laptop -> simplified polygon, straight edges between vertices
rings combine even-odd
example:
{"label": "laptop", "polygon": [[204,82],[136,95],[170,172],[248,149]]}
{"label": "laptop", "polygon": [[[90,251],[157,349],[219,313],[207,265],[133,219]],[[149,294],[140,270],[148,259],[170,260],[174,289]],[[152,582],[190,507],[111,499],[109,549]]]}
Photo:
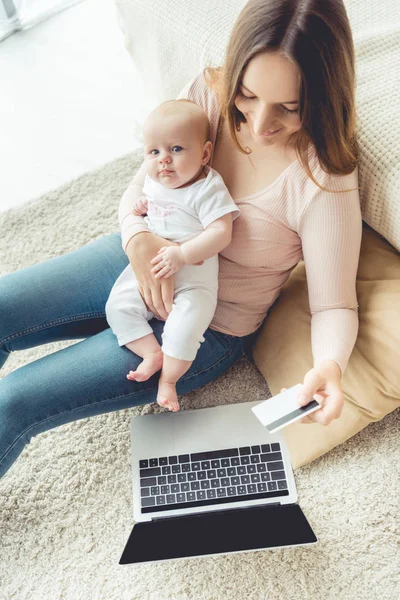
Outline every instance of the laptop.
{"label": "laptop", "polygon": [[135,523],[118,564],[153,563],[176,559],[218,555],[315,544],[318,540],[297,501],[297,493],[288,449],[281,431],[270,434],[250,410],[260,402],[246,402],[201,409],[131,417],[131,453],[133,484],[133,518]]}

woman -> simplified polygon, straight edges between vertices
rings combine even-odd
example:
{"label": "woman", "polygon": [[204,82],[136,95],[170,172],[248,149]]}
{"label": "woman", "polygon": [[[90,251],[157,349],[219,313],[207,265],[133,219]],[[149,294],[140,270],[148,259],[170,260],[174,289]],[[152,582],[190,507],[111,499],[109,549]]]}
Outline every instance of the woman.
{"label": "woman", "polygon": [[[323,408],[304,420],[325,425],[340,415],[343,403],[341,378],[357,337],[358,323],[355,283],[361,239],[361,218],[357,188],[358,149],[355,134],[354,86],[354,51],[350,28],[342,1],[251,0],[240,14],[229,41],[225,63],[221,69],[207,70],[193,81],[183,94],[203,106],[211,120],[214,149],[210,165],[220,172],[242,213],[233,226],[233,239],[220,258],[219,297],[216,313],[191,369],[178,381],[177,392],[182,395],[217,378],[240,358],[252,342],[262,322],[295,265],[304,257],[312,317],[313,370],[305,374],[303,388],[304,404],[314,395]],[[0,280],[1,315],[0,356],[4,362],[11,351],[61,339],[88,339],[18,369],[0,381],[0,477],[8,470],[33,435],[73,420],[155,401],[158,374],[143,382],[127,381],[125,373],[136,368],[141,359],[119,345],[105,322],[104,308],[113,283],[129,261],[137,277],[145,303],[159,318],[150,322],[160,342],[164,320],[172,306],[173,278],[155,280],[149,262],[167,242],[148,233],[142,218],[132,216],[131,209],[141,190],[144,168],[140,169],[122,198],[119,210],[123,240],[115,233],[77,251],[6,276]]]}

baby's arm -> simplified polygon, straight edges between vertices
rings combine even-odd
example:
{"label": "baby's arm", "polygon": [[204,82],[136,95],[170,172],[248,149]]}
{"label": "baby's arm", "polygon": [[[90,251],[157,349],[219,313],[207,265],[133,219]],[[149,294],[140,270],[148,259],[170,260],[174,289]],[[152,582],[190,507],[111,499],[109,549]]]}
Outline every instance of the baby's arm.
{"label": "baby's arm", "polygon": [[186,264],[196,264],[208,259],[217,254],[221,251],[230,243],[232,235],[232,214],[228,213],[210,224],[204,231],[193,239],[184,243],[180,246],[170,247],[164,247],[160,249],[157,255],[151,262],[154,266],[152,270],[156,278],[166,278],[172,275]]}

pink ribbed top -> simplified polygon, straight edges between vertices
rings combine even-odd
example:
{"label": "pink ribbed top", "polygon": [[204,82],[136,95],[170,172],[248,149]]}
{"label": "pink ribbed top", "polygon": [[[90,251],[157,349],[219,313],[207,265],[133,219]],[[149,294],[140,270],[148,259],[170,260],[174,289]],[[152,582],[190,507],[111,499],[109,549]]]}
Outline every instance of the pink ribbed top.
{"label": "pink ribbed top", "polygon": [[[233,236],[230,245],[220,254],[218,305],[211,325],[212,329],[237,336],[249,334],[259,327],[293,269],[303,259],[305,263],[311,315],[311,331],[314,366],[327,359],[336,361],[344,372],[358,333],[358,308],[355,285],[361,241],[362,223],[358,191],[335,193],[325,192],[313,183],[297,160],[287,167],[272,184],[252,195],[234,199],[241,211],[240,216],[233,222]],[[209,118],[211,126],[211,140],[214,145],[219,123],[220,112],[216,96],[206,84],[202,73],[187,87],[187,97],[203,107]],[[358,187],[358,169],[348,176],[328,176],[320,167],[315,151],[311,146],[309,154],[310,167],[316,180],[325,187],[336,190],[345,190]],[[133,235],[146,229],[143,219],[132,215],[125,199],[120,206],[120,219],[124,249]]]}

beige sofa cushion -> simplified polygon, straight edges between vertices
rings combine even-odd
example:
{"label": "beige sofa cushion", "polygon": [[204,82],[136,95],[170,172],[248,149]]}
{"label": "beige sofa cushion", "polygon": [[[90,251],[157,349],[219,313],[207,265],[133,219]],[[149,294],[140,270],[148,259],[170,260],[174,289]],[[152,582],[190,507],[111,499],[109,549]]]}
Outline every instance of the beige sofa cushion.
{"label": "beige sofa cushion", "polygon": [[[396,250],[366,225],[364,225],[357,281],[357,293],[359,305],[359,331],[356,344],[343,377],[345,404],[341,417],[327,426],[294,424],[284,430],[294,467],[303,465],[323,454],[352,436],[372,421],[377,421],[400,405],[400,257]],[[279,392],[282,387],[288,387],[303,381],[305,373],[313,367],[311,344],[311,324],[304,262],[295,268],[276,302],[270,310],[254,349],[254,360],[267,381],[273,395]]]}

